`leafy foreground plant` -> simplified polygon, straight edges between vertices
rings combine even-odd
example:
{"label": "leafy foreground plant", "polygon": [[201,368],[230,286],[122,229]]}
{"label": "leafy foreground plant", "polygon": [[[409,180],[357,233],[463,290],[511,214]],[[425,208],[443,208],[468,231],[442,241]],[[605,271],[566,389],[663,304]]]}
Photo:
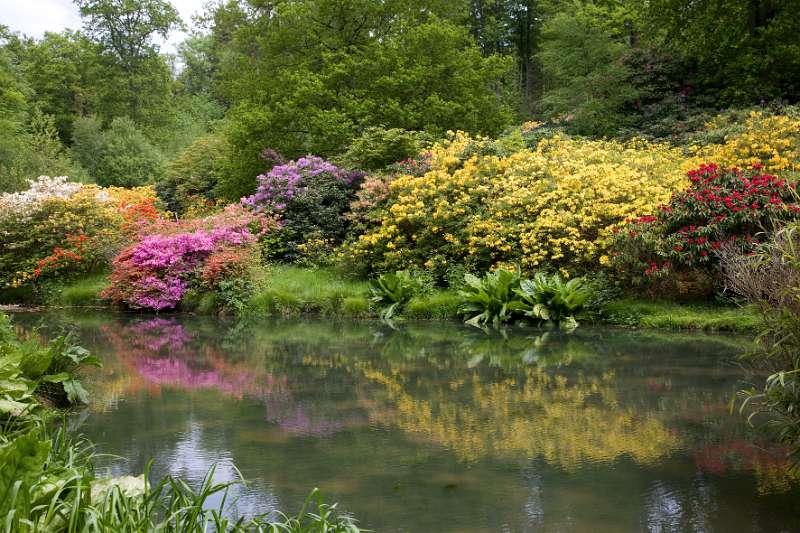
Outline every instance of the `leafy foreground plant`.
{"label": "leafy foreground plant", "polygon": [[482,278],[469,274],[465,274],[465,284],[459,295],[462,301],[460,311],[464,316],[471,317],[466,319],[467,324],[478,326],[486,325],[490,323],[495,327],[512,320],[515,314],[524,312],[525,308],[517,292],[520,287],[521,279],[519,271],[511,271],[503,269],[497,269],[496,271],[487,273]]}
{"label": "leafy foreground plant", "polygon": [[[97,478],[92,464],[93,446],[89,441],[67,431],[65,421],[55,425],[52,407],[72,407],[86,402],[86,395],[75,375],[82,365],[99,363],[86,350],[72,345],[67,337],[60,337],[44,347],[35,340],[20,342],[14,334],[7,317],[0,314],[0,466],[0,531],[7,533],[48,532],[208,532],[270,532],[313,533],[317,532],[354,533],[359,531],[351,519],[338,513],[336,506],[324,503],[317,489],[313,490],[297,517],[281,515],[282,521],[270,521],[267,515],[234,519],[227,516],[229,488],[241,481],[218,483],[213,482],[214,468],[209,471],[199,489],[195,490],[183,481],[169,476],[154,485],[149,478],[149,469],[139,477]],[[219,507],[210,508],[207,504],[214,495],[220,499]]]}
{"label": "leafy foreground plant", "polygon": [[370,290],[372,294],[371,301],[381,307],[380,316],[381,320],[391,320],[396,311],[421,291],[421,284],[407,271],[398,271],[394,273],[387,273],[380,275],[377,279],[370,281]]}
{"label": "leafy foreground plant", "polygon": [[536,273],[532,279],[523,279],[519,272],[501,269],[485,274],[482,279],[468,273],[465,277],[465,287],[458,293],[461,300],[460,313],[468,317],[466,323],[477,326],[491,325],[497,327],[518,318],[532,319],[540,323],[549,322],[557,324],[561,329],[570,330],[578,326],[576,316],[589,307],[595,296],[595,289],[581,277],[565,281],[558,274],[548,275],[544,273]]}
{"label": "leafy foreground plant", "polygon": [[582,278],[575,278],[565,281],[557,274],[549,275],[542,273],[538,273],[531,279],[521,280],[520,287],[516,292],[522,299],[523,312],[526,316],[544,321],[551,321],[559,325],[561,329],[573,329],[579,325],[575,316],[585,308],[594,295],[594,289]]}

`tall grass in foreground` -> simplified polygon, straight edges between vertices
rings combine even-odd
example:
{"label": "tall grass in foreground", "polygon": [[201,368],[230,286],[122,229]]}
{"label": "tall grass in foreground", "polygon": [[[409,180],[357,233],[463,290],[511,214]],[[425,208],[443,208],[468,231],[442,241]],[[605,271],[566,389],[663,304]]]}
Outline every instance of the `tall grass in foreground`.
{"label": "tall grass in foreground", "polygon": [[781,229],[754,254],[743,254],[732,248],[722,250],[722,262],[727,287],[757,307],[764,321],[756,341],[758,349],[750,355],[750,360],[771,372],[763,384],[740,392],[742,412],[748,412],[750,421],[757,421],[780,442],[787,446],[795,459],[800,459],[800,223],[792,223]]}
{"label": "tall grass in foreground", "polygon": [[[56,407],[73,408],[86,402],[86,395],[77,378],[81,366],[100,363],[85,350],[71,344],[68,337],[61,337],[44,346],[34,339],[22,342],[16,336],[7,317],[0,313],[0,533],[64,532],[69,533],[129,533],[152,532],[175,533],[226,532],[355,533],[359,531],[350,518],[339,513],[336,506],[324,503],[318,490],[312,491],[298,515],[291,517],[282,514],[276,522],[267,515],[233,518],[228,514],[230,488],[241,481],[214,483],[214,467],[208,472],[199,488],[194,489],[181,479],[168,476],[154,484],[149,477],[149,465],[144,475],[113,478],[97,478],[93,466],[94,449],[90,441],[69,431],[66,417],[58,421]],[[215,507],[208,505],[213,496],[221,502]]]}

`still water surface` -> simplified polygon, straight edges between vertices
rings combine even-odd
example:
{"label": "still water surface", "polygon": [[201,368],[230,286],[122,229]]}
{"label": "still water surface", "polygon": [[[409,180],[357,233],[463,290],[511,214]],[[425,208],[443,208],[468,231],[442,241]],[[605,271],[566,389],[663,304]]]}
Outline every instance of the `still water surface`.
{"label": "still water surface", "polygon": [[789,473],[780,451],[756,440],[738,416],[728,414],[728,402],[745,375],[733,361],[747,341],[734,337],[640,332],[584,328],[570,335],[531,329],[491,335],[454,324],[403,324],[395,331],[379,324],[302,320],[262,322],[243,326],[213,319],[75,314],[25,314],[14,317],[21,329],[44,323],[46,333],[65,327],[77,328],[79,341],[103,359],[105,367],[92,376],[94,404],[76,420],[102,452],[127,458],[102,460],[114,475],[141,473],[151,457],[155,476],[171,473],[198,482],[215,463],[219,480],[234,479],[239,469],[249,483],[237,489],[233,513],[296,511],[311,488],[320,486],[329,501],[337,501],[366,528],[389,532],[568,531],[573,532],[800,531],[800,475]]}

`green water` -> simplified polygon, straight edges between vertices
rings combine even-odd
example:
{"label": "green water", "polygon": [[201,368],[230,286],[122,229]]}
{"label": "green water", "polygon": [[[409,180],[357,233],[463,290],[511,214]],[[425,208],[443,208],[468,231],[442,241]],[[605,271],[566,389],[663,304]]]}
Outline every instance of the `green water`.
{"label": "green water", "polygon": [[532,329],[510,331],[505,337],[451,324],[402,324],[396,331],[376,323],[334,323],[310,320],[265,322],[243,326],[217,320],[182,317],[125,317],[85,314],[18,314],[15,319],[22,329],[43,322],[45,333],[75,326],[80,342],[103,358],[105,367],[91,376],[94,404],[74,421],[98,446],[98,451],[127,459],[104,458],[103,465],[115,474],[140,473],[152,457],[156,476],[171,472],[197,483],[215,463],[219,480],[236,478],[237,467],[249,483],[237,489],[232,513],[296,511],[311,488],[320,487],[328,498],[359,519],[361,526],[378,531],[451,532],[503,531],[652,532],[689,531],[800,531],[800,475],[790,473],[780,452],[753,438],[740,417],[728,414],[727,403],[746,375],[732,360],[747,342],[741,338],[583,328],[571,336]]}

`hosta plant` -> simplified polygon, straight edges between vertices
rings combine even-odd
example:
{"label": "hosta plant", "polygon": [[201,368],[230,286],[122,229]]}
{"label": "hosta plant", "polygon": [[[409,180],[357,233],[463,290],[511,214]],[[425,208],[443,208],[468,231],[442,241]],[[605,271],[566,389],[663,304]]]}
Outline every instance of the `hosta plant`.
{"label": "hosta plant", "polygon": [[385,273],[370,282],[371,301],[381,307],[380,316],[382,320],[388,320],[392,319],[396,311],[414,296],[419,293],[422,287],[420,282],[408,271],[398,271],[393,273]]}
{"label": "hosta plant", "polygon": [[539,272],[531,279],[522,280],[517,293],[522,301],[525,315],[537,320],[553,322],[563,329],[574,329],[577,325],[576,316],[587,307],[593,296],[594,292],[591,286],[582,278],[574,278],[566,281],[558,274],[549,275]]}
{"label": "hosta plant", "polygon": [[458,292],[461,302],[460,313],[464,315],[468,324],[478,326],[490,324],[495,327],[510,321],[525,308],[517,292],[520,287],[521,281],[520,272],[500,268],[492,272],[486,273],[481,279],[471,274],[466,274],[464,287]]}

